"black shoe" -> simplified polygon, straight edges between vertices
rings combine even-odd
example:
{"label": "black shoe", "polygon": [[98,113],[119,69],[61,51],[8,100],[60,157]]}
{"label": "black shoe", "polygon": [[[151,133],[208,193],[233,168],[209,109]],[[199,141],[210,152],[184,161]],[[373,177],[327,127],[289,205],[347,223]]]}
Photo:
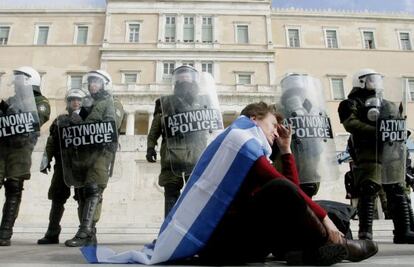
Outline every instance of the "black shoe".
{"label": "black shoe", "polygon": [[293,251],[286,253],[286,259],[287,265],[296,266],[302,265],[325,266],[329,266],[340,262],[346,258],[347,252],[346,248],[342,245],[330,244],[322,246],[315,250]]}
{"label": "black shoe", "polygon": [[95,246],[97,243],[96,235],[92,233],[89,233],[78,231],[74,238],[65,241],[65,246],[70,247],[74,247],[91,246]]}
{"label": "black shoe", "polygon": [[51,236],[45,235],[45,236],[37,241],[37,244],[41,245],[48,244],[58,244],[59,242],[59,236]]}
{"label": "black shoe", "polygon": [[45,232],[45,236],[37,241],[37,244],[41,245],[46,244],[58,244],[59,242],[59,237],[61,230],[61,226],[54,228],[48,228],[46,234]]}
{"label": "black shoe", "polygon": [[11,244],[11,243],[10,239],[0,239],[0,246],[10,246]]}
{"label": "black shoe", "polygon": [[394,235],[393,242],[395,244],[414,244],[414,232],[410,231],[407,230],[406,232],[398,234],[395,233],[395,231],[394,230]]}

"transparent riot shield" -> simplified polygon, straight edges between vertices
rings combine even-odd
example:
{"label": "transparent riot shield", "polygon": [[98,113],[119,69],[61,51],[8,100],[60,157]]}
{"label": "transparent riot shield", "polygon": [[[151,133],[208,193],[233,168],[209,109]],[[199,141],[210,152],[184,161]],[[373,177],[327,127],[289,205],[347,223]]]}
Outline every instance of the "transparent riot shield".
{"label": "transparent riot shield", "polygon": [[280,100],[280,106],[285,118],[284,123],[292,126],[292,151],[294,155],[298,169],[301,184],[333,181],[339,178],[339,172],[337,164],[336,149],[330,119],[327,114],[325,104],[323,88],[319,80],[309,76],[292,74],[284,78],[281,82],[282,94]]}
{"label": "transparent riot shield", "polygon": [[28,82],[28,78],[23,75],[14,75],[13,82],[7,86],[0,88],[0,179],[13,177],[18,178],[24,178],[37,170],[33,167],[31,158],[34,147],[40,134],[40,126],[35,99],[33,93],[32,87]]}
{"label": "transparent riot shield", "polygon": [[223,122],[216,91],[214,78],[208,73],[201,73],[198,78],[191,83],[181,84],[175,81],[173,94],[161,97],[162,121],[165,133],[165,137],[167,142],[167,149],[166,154],[161,156],[166,157],[166,162],[170,162],[172,172],[178,176],[187,176],[191,173],[198,159],[205,148],[210,141],[223,127]]}
{"label": "transparent riot shield", "polygon": [[115,170],[116,166],[115,162],[116,154],[118,147],[118,130],[121,122],[119,121],[113,98],[109,91],[102,91],[97,97],[93,98],[88,94],[86,90],[82,90],[85,95],[81,101],[81,107],[76,110],[69,108],[72,102],[70,98],[66,98],[67,107],[65,112],[58,116],[57,120],[59,141],[62,161],[62,166],[65,182],[68,186],[81,187],[88,183],[106,184],[110,179],[119,179],[118,175],[122,175],[122,172]]}
{"label": "transparent riot shield", "polygon": [[408,85],[401,90],[397,90],[389,91],[389,94],[383,96],[382,92],[379,92],[378,97],[381,101],[377,123],[378,141],[379,146],[377,153],[378,156],[382,165],[381,175],[383,184],[404,183],[405,181],[405,177],[407,153],[407,127],[406,123],[407,113]]}

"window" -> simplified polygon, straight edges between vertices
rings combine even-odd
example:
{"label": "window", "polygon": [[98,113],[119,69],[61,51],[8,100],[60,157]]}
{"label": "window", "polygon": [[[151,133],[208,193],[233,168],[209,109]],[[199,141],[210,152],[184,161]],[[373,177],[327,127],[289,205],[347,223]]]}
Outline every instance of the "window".
{"label": "window", "polygon": [[326,41],[326,47],[329,48],[338,48],[337,33],[337,31],[335,30],[327,30],[325,31]]}
{"label": "window", "polygon": [[300,29],[288,29],[288,35],[289,47],[296,48],[300,47],[299,30]]}
{"label": "window", "polygon": [[341,100],[345,99],[345,95],[344,88],[343,78],[331,78],[331,83],[333,98],[335,100]]}
{"label": "window", "polygon": [[190,61],[186,62],[183,62],[182,65],[185,66],[189,66],[194,67],[194,62]]}
{"label": "window", "polygon": [[9,37],[10,27],[8,26],[0,26],[0,45],[7,45]]}
{"label": "window", "polygon": [[213,63],[211,62],[203,62],[201,63],[202,67],[202,72],[207,72],[213,75]]}
{"label": "window", "polygon": [[123,79],[125,84],[136,84],[137,82],[137,77],[138,77],[137,73],[124,73],[123,75]]}
{"label": "window", "polygon": [[248,25],[237,25],[237,33],[236,31],[237,39],[237,43],[241,44],[245,44],[249,42],[248,33]]}
{"label": "window", "polygon": [[212,43],[213,39],[213,30],[212,17],[203,17],[202,20],[202,42],[205,43]]}
{"label": "window", "polygon": [[172,78],[171,77],[172,73],[175,67],[175,63],[171,62],[164,62],[163,67],[163,79],[167,80]]}
{"label": "window", "polygon": [[184,17],[183,40],[185,42],[194,42],[194,17]]}
{"label": "window", "polygon": [[407,82],[409,97],[410,99],[408,100],[413,101],[414,101],[414,78],[412,79],[408,79]]}
{"label": "window", "polygon": [[252,84],[252,75],[250,74],[238,74],[237,77],[237,84],[245,85],[249,85]]}
{"label": "window", "polygon": [[39,45],[46,45],[47,43],[49,30],[49,26],[37,26],[37,35],[36,44]]}
{"label": "window", "polygon": [[87,44],[88,32],[88,26],[77,26],[76,33],[77,33],[76,40],[76,44],[80,45],[84,45]]}
{"label": "window", "polygon": [[403,50],[412,50],[411,42],[410,37],[410,36],[409,32],[400,32],[399,34],[400,38],[401,48]]}
{"label": "window", "polygon": [[174,42],[177,40],[175,39],[176,33],[176,18],[173,16],[168,16],[166,17],[165,34],[165,42]]}
{"label": "window", "polygon": [[374,32],[370,31],[363,31],[364,44],[364,48],[367,49],[373,49],[377,48],[375,46],[374,36]]}
{"label": "window", "polygon": [[71,75],[70,78],[70,89],[82,89],[82,77],[83,79],[82,75]]}
{"label": "window", "polygon": [[136,23],[130,23],[132,24],[128,24],[128,42],[132,43],[136,43],[139,42],[139,36],[140,24]]}

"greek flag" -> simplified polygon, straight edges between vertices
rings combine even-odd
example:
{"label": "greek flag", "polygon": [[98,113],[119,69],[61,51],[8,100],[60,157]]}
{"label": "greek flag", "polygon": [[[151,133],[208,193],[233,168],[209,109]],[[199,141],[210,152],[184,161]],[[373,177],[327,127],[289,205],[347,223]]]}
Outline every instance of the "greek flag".
{"label": "greek flag", "polygon": [[270,156],[271,149],[262,130],[251,120],[244,116],[240,116],[237,120],[214,140],[205,150],[197,163],[181,196],[163,223],[156,241],[152,244],[147,245],[140,251],[128,251],[120,253],[116,253],[110,249],[99,246],[82,247],[81,251],[89,263],[139,263],[149,265],[187,258],[195,255],[203,248],[229,206],[250,169],[256,160],[263,155]]}

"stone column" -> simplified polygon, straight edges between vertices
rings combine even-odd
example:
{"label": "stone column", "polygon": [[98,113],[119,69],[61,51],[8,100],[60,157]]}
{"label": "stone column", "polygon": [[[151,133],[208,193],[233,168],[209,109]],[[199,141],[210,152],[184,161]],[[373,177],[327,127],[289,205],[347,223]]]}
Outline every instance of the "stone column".
{"label": "stone column", "polygon": [[133,112],[128,112],[127,114],[126,131],[126,135],[134,135],[135,133],[135,111],[131,111]]}

